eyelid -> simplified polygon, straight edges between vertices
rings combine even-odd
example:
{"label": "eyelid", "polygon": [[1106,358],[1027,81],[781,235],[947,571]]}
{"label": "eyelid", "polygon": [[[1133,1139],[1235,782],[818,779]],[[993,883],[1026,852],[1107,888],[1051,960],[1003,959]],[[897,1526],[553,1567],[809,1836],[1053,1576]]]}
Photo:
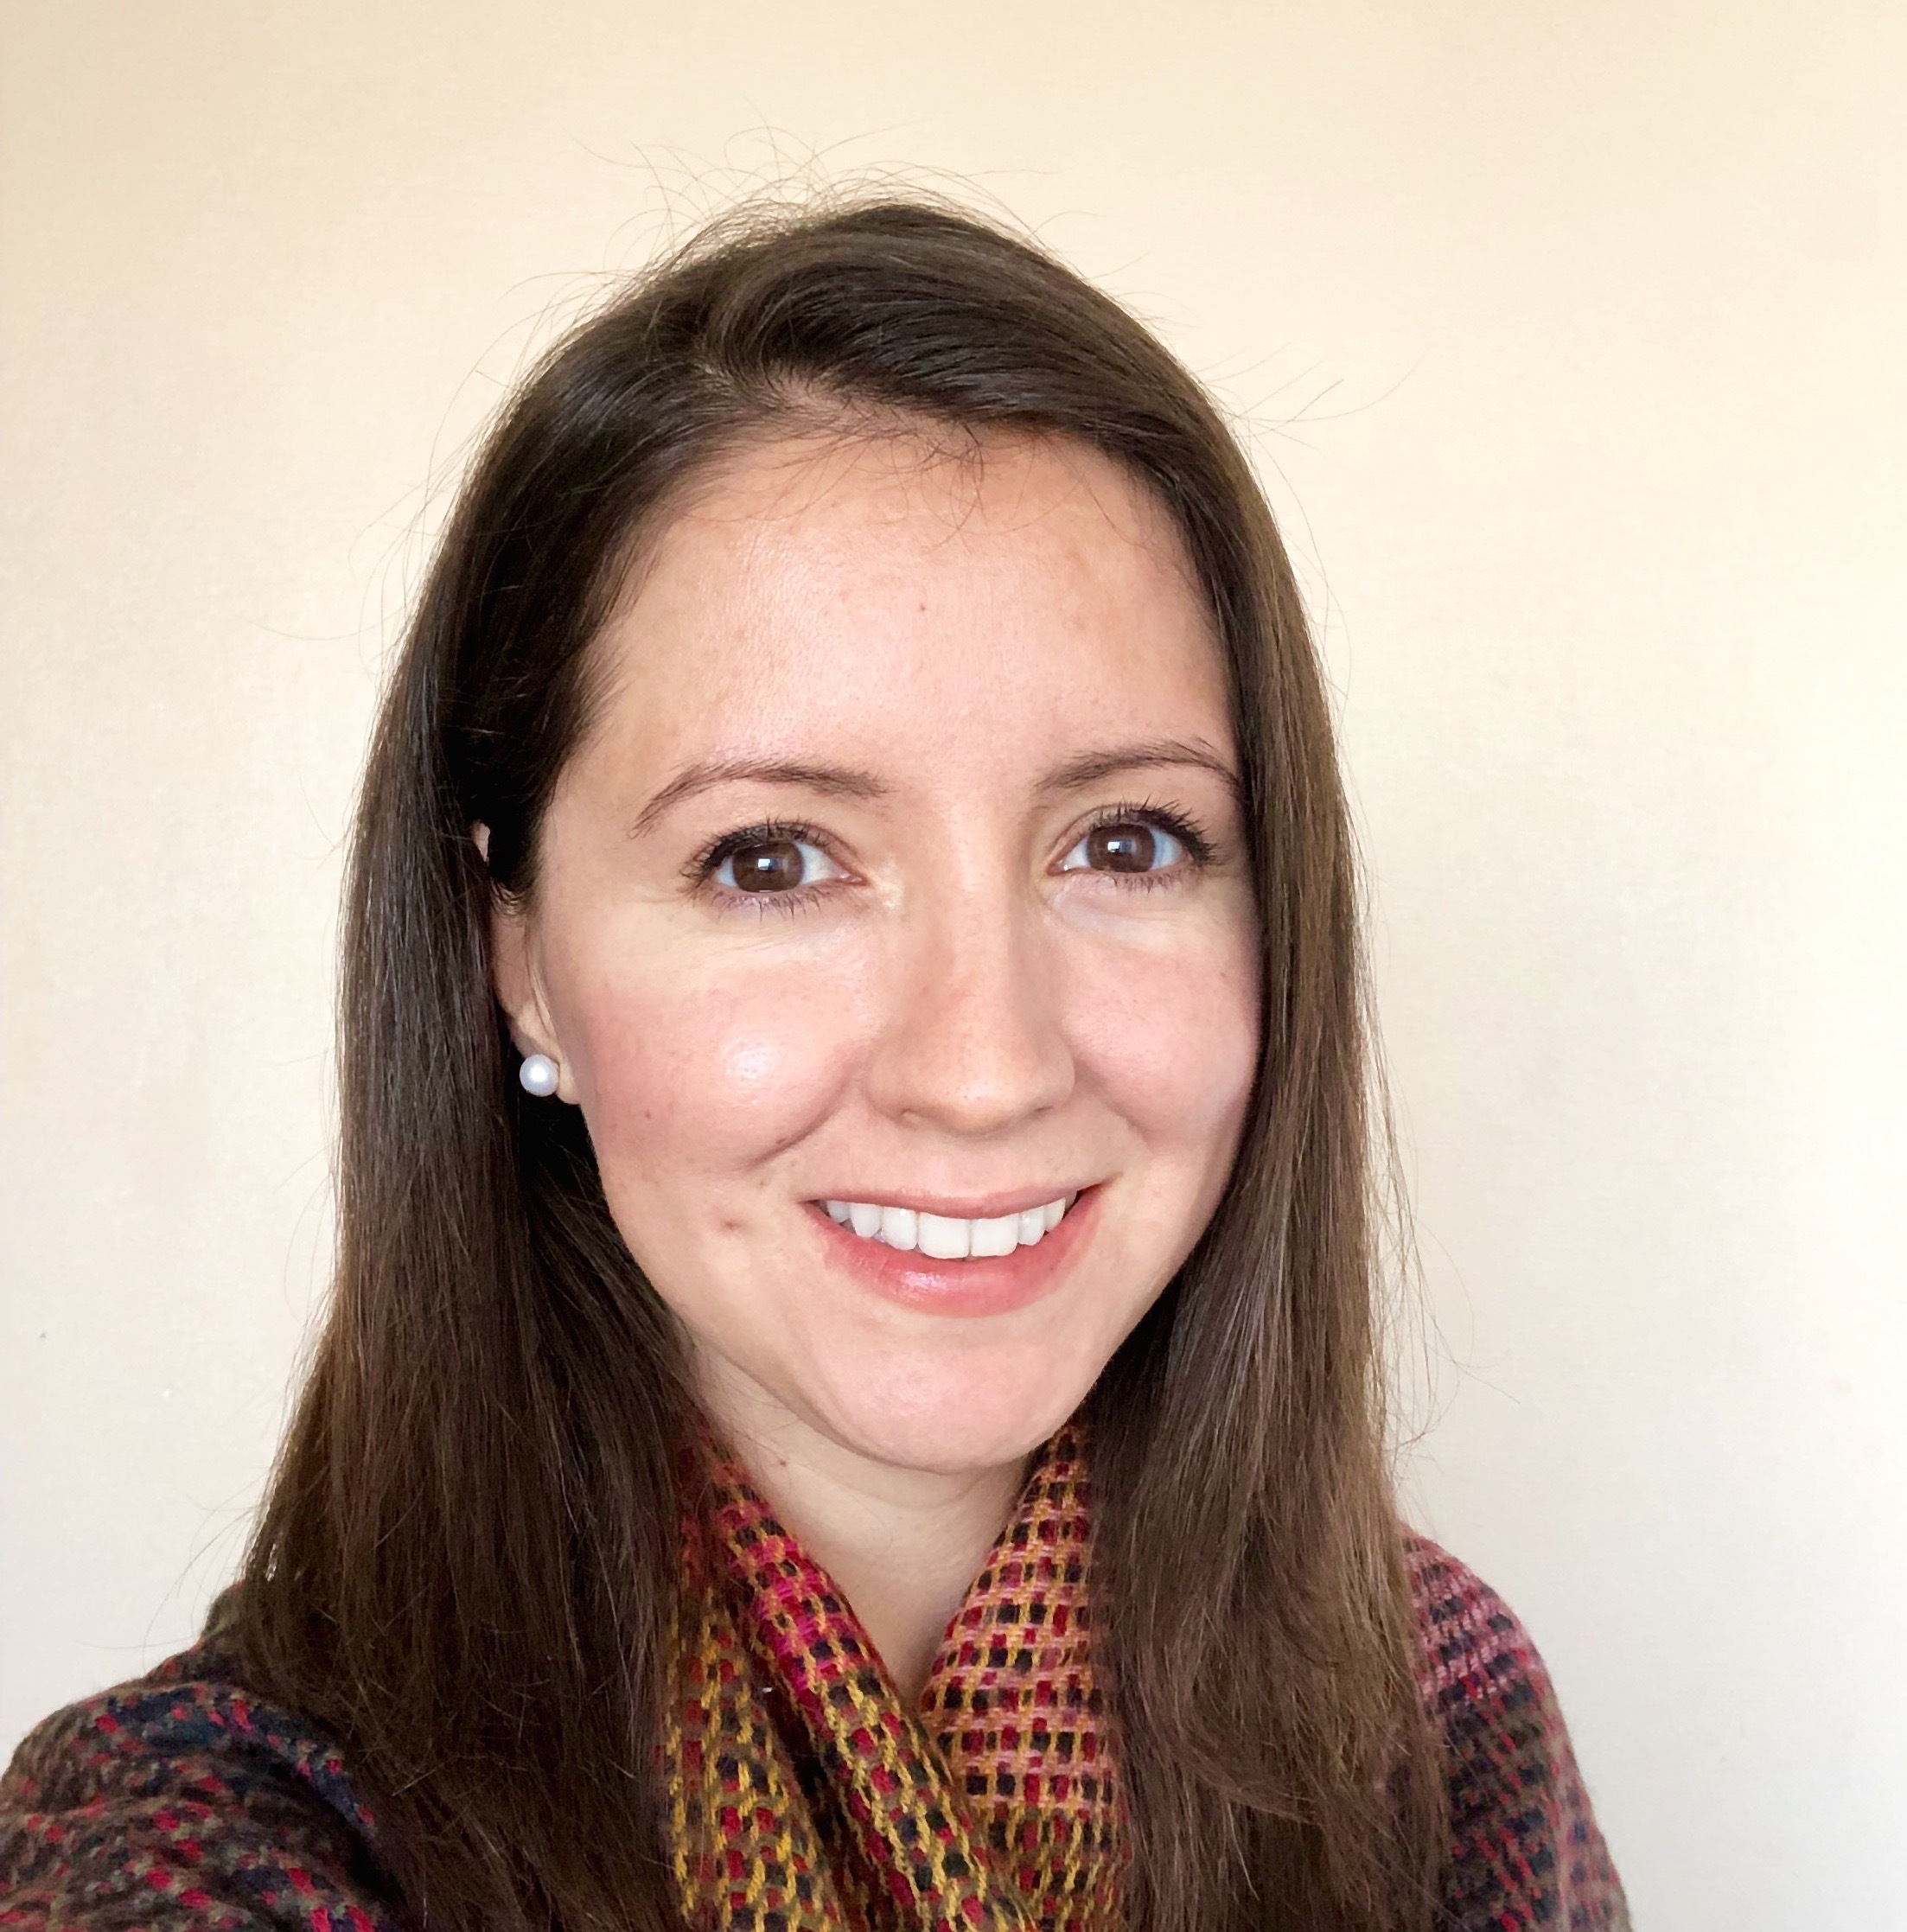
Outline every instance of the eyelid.
{"label": "eyelid", "polygon": [[[684,864],[681,870],[691,887],[732,909],[746,909],[759,914],[798,912],[816,903],[829,888],[854,875],[829,834],[807,820],[770,819],[726,830],[704,844]],[[1145,873],[1099,874],[1126,888],[1162,884],[1213,865],[1218,856],[1216,846],[1191,813],[1176,801],[1125,800],[1100,807],[1072,829],[1061,855],[1063,859],[1095,831],[1108,825],[1138,823],[1158,827],[1181,842],[1185,858],[1176,864]],[[810,845],[820,851],[841,876],[774,892],[749,892],[718,885],[712,877],[726,859],[749,845],[779,840]],[[1056,865],[1055,870],[1065,875],[1089,871],[1092,868]]]}
{"label": "eyelid", "polygon": [[726,858],[752,844],[781,841],[813,845],[845,872],[851,870],[826,833],[806,821],[770,819],[727,830],[708,841],[685,862],[681,872],[692,884],[705,883]]}
{"label": "eyelid", "polygon": [[[1184,847],[1188,870],[1200,870],[1212,864],[1216,857],[1216,847],[1195,817],[1186,808],[1171,801],[1156,800],[1127,800],[1100,808],[1069,832],[1061,857],[1068,855],[1095,831],[1110,825],[1139,823],[1159,828],[1178,839]],[[1158,872],[1145,874],[1106,875],[1131,880],[1163,876]],[[1064,871],[1081,871],[1086,867],[1061,868]]]}
{"label": "eyelid", "polygon": [[801,857],[804,875],[809,864],[806,855],[811,853],[827,870],[825,877],[804,877],[800,885],[771,890],[748,890],[734,879],[724,881],[718,875],[732,869],[733,860],[739,851],[750,849],[751,840],[718,857],[710,876],[715,889],[725,896],[733,894],[753,900],[787,902],[801,893],[813,894],[822,887],[840,882],[847,876],[841,865],[823,848],[810,839],[776,840],[776,844],[791,844]]}

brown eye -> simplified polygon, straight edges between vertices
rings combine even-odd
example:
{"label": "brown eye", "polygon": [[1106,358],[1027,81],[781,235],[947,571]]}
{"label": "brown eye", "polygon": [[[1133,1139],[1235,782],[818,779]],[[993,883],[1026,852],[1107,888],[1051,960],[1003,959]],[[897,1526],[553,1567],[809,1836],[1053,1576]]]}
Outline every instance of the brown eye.
{"label": "brown eye", "polygon": [[1093,870],[1106,872],[1140,874],[1171,867],[1187,856],[1185,843],[1171,832],[1144,821],[1122,819],[1102,824],[1090,830],[1068,856],[1062,870]]}
{"label": "brown eye", "polygon": [[713,878],[718,885],[747,893],[770,894],[783,892],[840,875],[818,845],[790,836],[757,836],[732,845],[714,869]]}
{"label": "brown eye", "polygon": [[1155,863],[1155,837],[1151,828],[1141,825],[1107,826],[1096,828],[1086,839],[1087,864],[1094,869],[1133,872],[1150,870]]}

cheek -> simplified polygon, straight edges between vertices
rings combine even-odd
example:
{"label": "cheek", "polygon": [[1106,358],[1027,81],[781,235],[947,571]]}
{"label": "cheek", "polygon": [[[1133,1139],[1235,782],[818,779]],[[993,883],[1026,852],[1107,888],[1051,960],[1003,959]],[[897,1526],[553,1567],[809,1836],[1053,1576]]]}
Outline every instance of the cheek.
{"label": "cheek", "polygon": [[786,961],[707,960],[648,950],[576,961],[555,1017],[575,1065],[584,1113],[610,1189],[628,1194],[684,1170],[740,1175],[805,1137],[832,1108],[855,1057],[839,973],[818,973]]}
{"label": "cheek", "polygon": [[1068,1030],[1083,1071],[1153,1155],[1183,1164],[1202,1177],[1228,1166],[1253,1077],[1259,1049],[1259,986],[1253,932],[1243,915],[1199,924],[1160,947],[1118,952],[1087,948],[1070,971]]}

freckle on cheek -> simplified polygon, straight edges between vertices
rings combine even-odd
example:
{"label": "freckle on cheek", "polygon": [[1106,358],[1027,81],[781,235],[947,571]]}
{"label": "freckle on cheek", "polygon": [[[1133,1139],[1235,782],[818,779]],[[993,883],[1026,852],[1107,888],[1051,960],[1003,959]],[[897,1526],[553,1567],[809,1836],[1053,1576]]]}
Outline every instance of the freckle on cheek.
{"label": "freckle on cheek", "polygon": [[678,1052],[658,1052],[627,1040],[598,1058],[594,1083],[597,1112],[605,1121],[617,1123],[619,1131],[641,1135],[667,1131],[680,1112],[685,1099],[702,1090],[696,1061]]}
{"label": "freckle on cheek", "polygon": [[607,1141],[622,1145],[634,1158],[640,1150],[666,1154],[674,1145],[759,1144],[813,1087],[811,1071],[787,1051],[788,1043],[753,1030],[724,1037],[724,1026],[703,1014],[692,1027],[677,1014],[644,1029],[640,1037],[626,1036],[597,1063],[596,1121]]}

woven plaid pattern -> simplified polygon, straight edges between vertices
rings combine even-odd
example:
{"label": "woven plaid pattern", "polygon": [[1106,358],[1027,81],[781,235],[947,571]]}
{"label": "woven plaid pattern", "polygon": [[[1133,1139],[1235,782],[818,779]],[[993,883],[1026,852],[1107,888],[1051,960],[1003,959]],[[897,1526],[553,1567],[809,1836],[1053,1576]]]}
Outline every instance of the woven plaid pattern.
{"label": "woven plaid pattern", "polygon": [[1548,1673],[1527,1632],[1493,1590],[1428,1539],[1411,1538],[1406,1557],[1425,1641],[1419,1685],[1446,1738],[1451,1859],[1444,1903],[1450,1925],[1501,1932],[1567,1928],[1569,1932],[1622,1932],[1630,1923],[1623,1891],[1591,1807]]}
{"label": "woven plaid pattern", "polygon": [[1076,1435],[1067,1430],[1047,1446],[1010,1523],[952,1624],[916,1710],[908,1710],[834,1584],[781,1527],[734,1462],[716,1463],[706,1535],[688,1541],[705,1553],[689,1577],[692,1628],[681,1646],[681,1692],[665,1740],[677,1875],[689,1924],[734,1932],[1017,1931],[1093,1932],[1117,1926],[1118,1808],[1087,1647],[1086,1487]]}
{"label": "woven plaid pattern", "polygon": [[[660,1745],[670,1773],[678,1884],[695,1932],[884,1932],[1116,1926],[1119,1791],[1093,1680],[1086,1611],[1087,1492],[1077,1439],[1068,1431],[1049,1445],[1016,1514],[952,1625],[917,1711],[904,1710],[852,1613],[732,1466],[719,1475],[681,1652],[679,1696]],[[0,1932],[405,1932],[406,1919],[377,1861],[374,1826],[332,1744],[297,1716],[258,1704],[210,1642],[137,1680],[55,1714],[25,1741],[0,1783]],[[1522,1627],[1490,1589],[1436,1545],[1412,1537],[1406,1549],[1424,1639],[1420,1684],[1446,1738],[1451,1858],[1437,1932],[1625,1932],[1628,1915],[1545,1669]]]}
{"label": "woven plaid pattern", "polygon": [[68,1708],[45,1721],[22,1745],[0,1786],[0,1927],[21,1932],[403,1932],[376,1878],[371,1816],[353,1792],[337,1750],[301,1719],[258,1704],[232,1681],[222,1661],[201,1649],[167,1661],[145,1679]]}

